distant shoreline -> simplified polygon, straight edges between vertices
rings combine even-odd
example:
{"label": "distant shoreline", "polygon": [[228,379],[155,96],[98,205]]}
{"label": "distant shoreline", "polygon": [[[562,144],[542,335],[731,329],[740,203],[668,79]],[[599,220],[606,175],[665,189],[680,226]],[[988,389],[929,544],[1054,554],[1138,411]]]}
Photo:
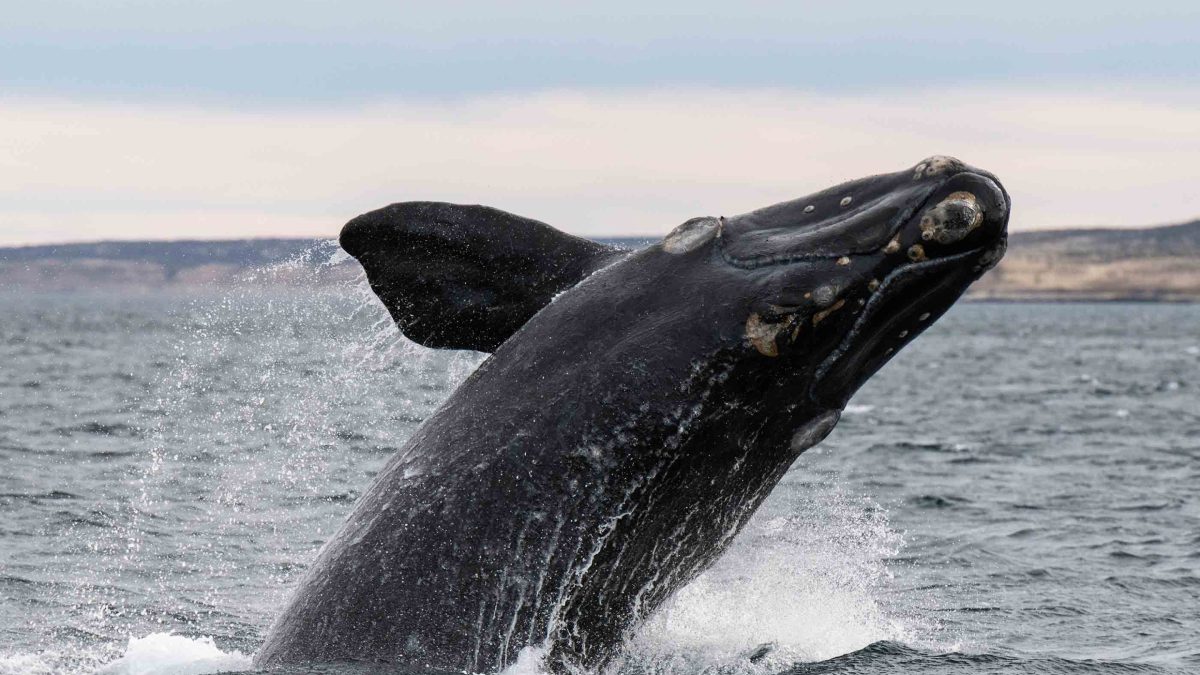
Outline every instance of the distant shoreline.
{"label": "distant shoreline", "polygon": [[973,304],[1147,304],[1160,304],[1181,305],[1200,304],[1200,297],[1168,297],[1164,298],[1142,297],[1111,297],[1071,296],[1049,297],[1034,295],[1026,297],[980,297],[968,292],[961,301]]}
{"label": "distant shoreline", "polygon": [[[279,285],[314,288],[357,278],[361,271],[351,258],[338,260],[336,243],[329,239],[269,239],[105,242],[0,248],[0,289],[18,289],[23,292],[120,289],[143,290]],[[1010,235],[1008,253],[997,267],[972,286],[965,299],[974,302],[1105,303],[1109,302],[1186,304],[1200,302],[1200,220],[1178,225],[1138,229],[1087,229],[1020,232]],[[655,240],[643,237],[598,239],[625,248],[637,248]]]}
{"label": "distant shoreline", "polygon": [[[0,297],[23,296],[56,297],[76,295],[124,293],[133,296],[175,295],[182,296],[223,296],[233,291],[257,289],[283,292],[296,287],[278,282],[262,285],[237,284],[229,285],[187,284],[170,284],[162,286],[121,285],[67,288],[38,288],[16,287],[0,284]],[[1200,297],[1123,297],[1063,296],[1049,297],[1038,295],[998,297],[979,296],[969,291],[960,302],[976,305],[1010,305],[1015,304],[1046,305],[1200,305]],[[306,288],[308,292],[325,293],[335,292],[337,287],[330,285]]]}

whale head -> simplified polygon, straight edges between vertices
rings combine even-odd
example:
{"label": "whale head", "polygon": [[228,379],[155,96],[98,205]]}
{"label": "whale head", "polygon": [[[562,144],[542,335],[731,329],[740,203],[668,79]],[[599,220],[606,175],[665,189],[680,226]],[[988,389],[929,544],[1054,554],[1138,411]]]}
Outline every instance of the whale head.
{"label": "whale head", "polygon": [[[543,223],[485,206],[424,202],[400,202],[353,218],[342,231],[341,246],[362,263],[370,284],[406,336],[429,347],[495,351],[560,296],[557,312],[540,320],[569,343],[634,344],[630,334],[663,345],[663,334],[688,335],[687,350],[706,350],[696,338],[710,326],[721,326],[712,337],[782,378],[802,384],[807,400],[819,407],[841,408],[858,387],[934,320],[1004,254],[1010,198],[993,175],[950,157],[935,155],[901,171],[851,181],[805,197],[729,218],[701,217],[683,223],[658,244],[633,253],[568,235]],[[604,333],[592,317],[603,315],[615,334]],[[564,299],[578,306],[578,316],[565,315]]]}
{"label": "whale head", "polygon": [[998,262],[1005,250],[1010,199],[995,176],[950,157],[934,156],[902,171],[856,180],[798,199],[733,217],[688,221],[664,240],[665,251],[694,248],[701,239],[709,239],[723,264],[740,270],[756,284],[754,299],[744,327],[744,341],[761,355],[802,370],[809,400],[820,407],[840,409],[865,381],[952,305],[970,284]]}

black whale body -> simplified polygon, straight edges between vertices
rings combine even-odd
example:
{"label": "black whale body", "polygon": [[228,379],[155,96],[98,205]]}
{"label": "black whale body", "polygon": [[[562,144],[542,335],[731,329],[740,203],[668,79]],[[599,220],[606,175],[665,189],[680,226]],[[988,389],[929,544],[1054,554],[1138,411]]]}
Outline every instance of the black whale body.
{"label": "black whale body", "polygon": [[800,453],[829,434],[849,396],[900,348],[949,307],[1003,253],[1009,204],[995,177],[950,158],[934,157],[904,171],[855,181],[805,198],[732,218],[690,220],[661,242],[630,254],[562,234],[548,226],[484,207],[419,202],[394,205],[356,218],[342,232],[342,246],[363,264],[372,285],[406,335],[428,346],[495,350],[387,464],[312,565],[256,656],[256,665],[363,660],[469,672],[500,671],[526,647],[543,648],[544,666],[555,672],[595,671],[613,660],[629,632],[672,593],[713,563]]}

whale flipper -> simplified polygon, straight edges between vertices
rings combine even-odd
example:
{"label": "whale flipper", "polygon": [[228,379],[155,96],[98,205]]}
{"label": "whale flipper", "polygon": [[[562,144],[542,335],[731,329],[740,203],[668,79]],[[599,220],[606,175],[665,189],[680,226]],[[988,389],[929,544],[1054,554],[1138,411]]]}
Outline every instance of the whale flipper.
{"label": "whale flipper", "polygon": [[620,249],[569,235],[545,224],[490,207],[433,202],[401,202],[358,216],[343,227],[339,245],[362,264],[372,287],[406,337],[428,347],[493,351],[553,298],[599,268],[625,255]]}

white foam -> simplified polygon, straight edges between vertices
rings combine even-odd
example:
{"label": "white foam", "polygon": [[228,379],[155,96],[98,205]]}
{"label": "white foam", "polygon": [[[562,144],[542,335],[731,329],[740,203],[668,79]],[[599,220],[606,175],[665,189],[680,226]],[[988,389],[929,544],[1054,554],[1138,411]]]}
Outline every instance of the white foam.
{"label": "white foam", "polygon": [[237,651],[225,652],[218,648],[210,637],[190,638],[169,633],[152,633],[142,638],[130,638],[125,653],[122,657],[98,670],[96,675],[199,675],[222,672],[252,670],[251,657]]}
{"label": "white foam", "polygon": [[[797,503],[776,506],[754,518],[719,563],[677,593],[638,632],[626,653],[635,670],[646,670],[661,675],[713,670],[725,672],[777,672],[799,662],[819,661],[852,652],[881,640],[918,643],[935,627],[895,613],[883,603],[891,576],[886,562],[902,548],[902,536],[889,526],[885,512],[868,499],[851,497],[832,486],[825,486]],[[757,646],[772,643],[774,648],[754,665],[746,658]]]}
{"label": "white foam", "polygon": [[500,675],[547,675],[543,660],[547,651],[542,647],[532,647],[528,646],[519,650],[517,661],[501,671]]}
{"label": "white foam", "polygon": [[112,650],[107,646],[98,645],[90,647],[73,647],[69,649],[46,649],[35,652],[0,652],[0,675],[81,675],[95,673],[99,665],[113,658]]}
{"label": "white foam", "polygon": [[54,656],[43,653],[5,653],[0,655],[0,675],[49,675],[58,671],[54,666]]}

